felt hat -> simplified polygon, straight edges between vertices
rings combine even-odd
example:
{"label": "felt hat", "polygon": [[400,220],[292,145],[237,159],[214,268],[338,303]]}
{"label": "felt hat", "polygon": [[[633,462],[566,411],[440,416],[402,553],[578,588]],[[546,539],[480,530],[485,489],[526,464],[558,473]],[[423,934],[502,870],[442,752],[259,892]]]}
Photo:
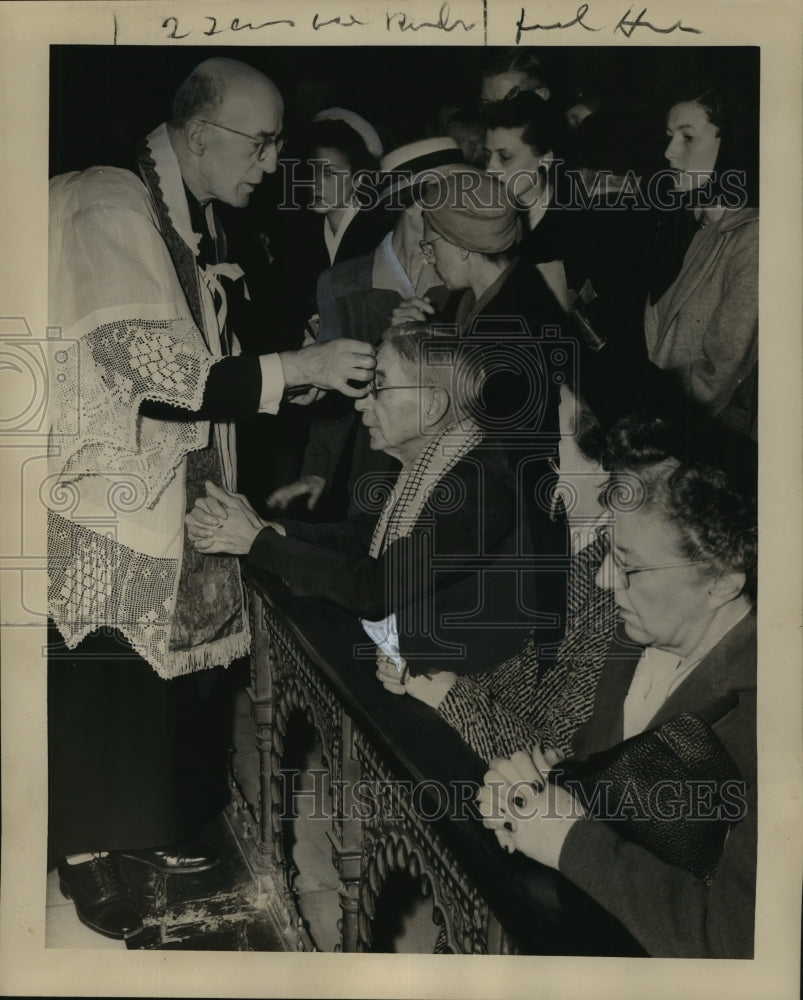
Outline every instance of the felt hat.
{"label": "felt hat", "polygon": [[452,173],[436,186],[434,182],[427,188],[422,199],[425,223],[439,235],[453,244],[466,250],[497,254],[510,248],[520,239],[521,229],[517,214],[498,181],[479,171],[465,168]]}

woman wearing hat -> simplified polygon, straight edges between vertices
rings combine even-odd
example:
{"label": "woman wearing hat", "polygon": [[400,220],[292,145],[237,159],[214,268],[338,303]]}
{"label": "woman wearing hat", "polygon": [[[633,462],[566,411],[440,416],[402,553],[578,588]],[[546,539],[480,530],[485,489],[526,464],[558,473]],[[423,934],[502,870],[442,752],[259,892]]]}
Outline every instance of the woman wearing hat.
{"label": "woman wearing hat", "polygon": [[[423,199],[424,238],[420,247],[449,291],[463,291],[455,319],[464,336],[477,339],[492,373],[485,396],[488,419],[504,422],[496,431],[542,430],[549,389],[540,349],[536,346],[545,328],[560,332],[566,316],[544,279],[517,259],[521,229],[519,219],[500,184],[488,176],[458,171],[437,184],[430,185]],[[553,419],[551,426],[555,432],[558,424]]]}
{"label": "woman wearing hat", "polygon": [[[291,297],[287,319],[299,336],[309,318],[317,313],[315,295],[319,274],[334,264],[372,251],[391,226],[384,213],[362,208],[356,196],[355,177],[359,172],[376,170],[383,147],[374,128],[362,117],[347,109],[331,108],[316,115],[299,141],[311,172],[294,172],[293,176],[302,181],[304,194],[312,189],[307,211],[301,218],[295,213],[286,213],[288,224],[284,257],[284,288]],[[292,188],[286,197],[289,205],[298,204],[299,196]]]}
{"label": "woman wearing hat", "polygon": [[[519,498],[540,556],[562,552],[564,545],[562,525],[551,521],[537,494],[538,483],[549,472],[545,456],[558,440],[558,366],[571,356],[573,345],[561,340],[567,316],[540,274],[517,258],[520,223],[501,186],[493,178],[474,172],[458,171],[427,189],[424,199],[422,248],[448,290],[463,290],[455,320],[463,338],[473,342],[488,375],[481,410],[474,418],[500,441],[519,484]],[[565,584],[559,573],[541,573],[537,581],[539,611],[560,623],[565,605]],[[556,644],[560,637],[560,627],[542,627],[542,642]]]}

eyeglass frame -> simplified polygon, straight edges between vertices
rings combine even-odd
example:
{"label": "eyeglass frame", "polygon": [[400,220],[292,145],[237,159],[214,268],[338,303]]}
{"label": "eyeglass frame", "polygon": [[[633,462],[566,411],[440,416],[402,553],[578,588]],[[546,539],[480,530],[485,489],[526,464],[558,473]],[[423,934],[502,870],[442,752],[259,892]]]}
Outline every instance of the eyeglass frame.
{"label": "eyeglass frame", "polygon": [[394,389],[420,389],[433,388],[435,387],[421,384],[413,385],[399,385],[377,386],[375,376],[367,384],[368,393],[373,400],[377,400],[379,392]]}
{"label": "eyeglass frame", "polygon": [[622,589],[628,590],[631,584],[630,577],[635,574],[639,573],[701,564],[707,562],[706,560],[693,560],[655,566],[637,567],[630,569],[625,569],[617,560],[612,539],[610,526],[601,526],[596,528],[596,535],[603,545],[604,551],[603,564],[609,558],[615,570],[625,582]]}
{"label": "eyeglass frame", "polygon": [[[430,248],[437,241],[446,238],[442,235],[438,235],[432,239],[424,240],[419,241],[419,247],[424,258],[431,263],[433,255]],[[457,248],[464,251],[465,255],[462,259],[467,260],[471,252],[472,251],[459,247]],[[457,246],[456,244],[452,244],[453,246]]]}
{"label": "eyeglass frame", "polygon": [[214,126],[226,131],[246,138],[256,144],[256,159],[261,162],[265,160],[271,148],[275,148],[278,155],[284,147],[285,141],[285,137],[281,132],[274,136],[268,136],[261,138],[257,137],[214,121],[203,118],[197,118],[200,122]]}
{"label": "eyeglass frame", "polygon": [[428,259],[431,252],[431,246],[439,240],[444,239],[443,235],[437,235],[432,239],[419,241],[419,247],[423,256]]}

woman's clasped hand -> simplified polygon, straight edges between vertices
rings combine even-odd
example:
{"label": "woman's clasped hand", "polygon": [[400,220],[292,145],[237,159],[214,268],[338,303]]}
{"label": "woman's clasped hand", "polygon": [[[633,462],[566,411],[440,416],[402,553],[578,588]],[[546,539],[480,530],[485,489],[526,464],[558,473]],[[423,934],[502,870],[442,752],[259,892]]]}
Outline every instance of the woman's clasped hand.
{"label": "woman's clasped hand", "polygon": [[493,830],[501,846],[510,853],[517,850],[547,866],[557,869],[561,850],[567,834],[574,823],[585,815],[580,803],[570,792],[548,780],[549,772],[564,758],[560,752],[551,748],[543,749],[536,747],[529,753],[520,750],[508,758],[499,758],[493,761],[478,795],[478,806],[485,826]]}

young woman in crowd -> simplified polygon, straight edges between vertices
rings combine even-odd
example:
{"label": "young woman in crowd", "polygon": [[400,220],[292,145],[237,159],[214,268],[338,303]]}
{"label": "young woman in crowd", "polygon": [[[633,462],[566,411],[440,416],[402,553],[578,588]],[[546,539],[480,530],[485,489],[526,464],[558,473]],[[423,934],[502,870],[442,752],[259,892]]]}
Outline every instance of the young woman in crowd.
{"label": "young woman in crowd", "polygon": [[297,203],[312,181],[311,196],[306,213],[301,216],[296,212],[285,212],[287,225],[282,265],[286,279],[283,285],[291,298],[286,320],[302,328],[316,313],[315,294],[319,275],[331,265],[372,251],[392,225],[383,213],[361,208],[355,187],[355,177],[361,171],[376,171],[383,147],[376,131],[364,118],[347,109],[331,108],[316,114],[296,145],[304,154],[308,170],[296,165],[297,174],[307,185],[302,192],[292,192],[293,200]]}
{"label": "young woman in crowd", "polygon": [[669,165],[679,210],[658,212],[656,254],[644,321],[647,351],[651,361],[674,374],[682,390],[722,422],[757,440],[758,266],[759,215],[755,170],[746,146],[738,151],[729,103],[723,93],[711,87],[689,90],[673,101],[666,118],[667,144],[664,155]]}
{"label": "young woman in crowd", "polygon": [[521,213],[525,234],[520,250],[521,256],[529,266],[537,268],[565,310],[568,303],[564,262],[571,242],[570,218],[563,209],[566,200],[559,197],[556,164],[560,157],[561,125],[550,106],[534,92],[523,92],[510,99],[487,106],[484,110],[486,171],[501,182],[510,201]]}

